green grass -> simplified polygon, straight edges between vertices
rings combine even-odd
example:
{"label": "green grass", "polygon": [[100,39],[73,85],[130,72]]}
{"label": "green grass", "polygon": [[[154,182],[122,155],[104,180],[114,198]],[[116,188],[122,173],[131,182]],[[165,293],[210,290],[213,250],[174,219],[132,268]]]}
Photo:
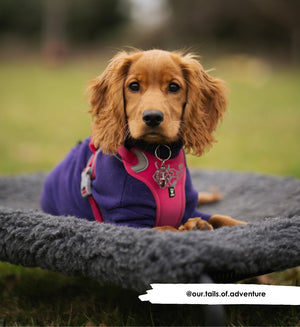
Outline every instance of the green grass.
{"label": "green grass", "polygon": [[[32,269],[17,267],[7,264],[0,264],[0,323],[5,320],[6,326],[22,326],[26,325],[35,326],[84,326],[90,323],[96,326],[102,324],[109,326],[203,326],[203,307],[196,305],[153,305],[147,302],[140,302],[137,292],[123,289],[110,285],[101,286],[92,280],[80,277],[67,277],[56,273],[43,270],[38,268]],[[227,324],[231,326],[300,326],[300,318],[299,307],[287,306],[241,306],[225,306]],[[287,278],[292,280],[291,284],[300,286],[300,269],[293,269],[281,274],[275,272],[270,276],[278,283],[286,282]]]}
{"label": "green grass", "polygon": [[[89,79],[101,73],[105,64],[102,60],[75,60],[57,68],[48,68],[39,59],[23,61],[0,61],[0,156],[0,173],[9,174],[42,170],[50,170],[67,152],[79,140],[84,138],[90,134],[90,117],[86,112],[88,108],[88,97],[83,95]],[[224,79],[230,90],[228,111],[216,134],[218,141],[209,152],[200,158],[188,157],[190,166],[212,169],[220,169],[257,172],[300,177],[300,153],[299,149],[300,129],[300,94],[299,90],[300,80],[300,68],[280,68],[272,67],[263,62],[249,58],[230,58],[205,65],[208,68],[214,66],[218,68],[213,74]]]}
{"label": "green grass", "polygon": [[90,123],[88,114],[84,111],[88,110],[87,99],[83,94],[87,85],[87,81],[102,70],[102,66],[95,63],[92,68],[88,63],[82,62],[74,64],[68,64],[62,67],[54,69],[48,68],[39,61],[31,60],[25,63],[11,62],[0,62],[0,119],[1,123],[0,138],[0,151],[2,159],[0,165],[0,173],[5,174],[43,170],[50,170],[57,161],[65,155],[69,148],[77,142],[90,134]]}
{"label": "green grass", "polygon": [[[10,288],[5,293],[1,300],[0,317],[5,316],[7,324],[28,325],[52,325],[83,326],[90,322],[96,325],[102,324],[118,326],[143,325],[157,325],[156,314],[159,311],[160,324],[168,325],[168,314],[175,313],[176,308],[165,307],[158,311],[158,306],[152,306],[148,303],[140,303],[137,292],[125,290],[111,286],[100,286],[90,280],[82,278],[69,278],[56,274],[34,269],[24,269],[21,273],[2,277],[3,281],[9,280]],[[190,319],[188,312],[182,314],[183,317],[178,316],[177,321],[181,319],[181,324]],[[202,316],[198,314],[198,321]]]}
{"label": "green grass", "polygon": [[249,58],[237,58],[233,57],[216,63],[217,71],[213,75],[220,76],[226,81],[230,91],[228,112],[216,134],[218,141],[210,151],[199,159],[190,158],[190,164],[205,168],[260,172],[262,173],[300,177],[300,153],[299,149],[300,133],[300,94],[299,90],[300,80],[300,68],[287,68],[287,69],[272,67],[263,62]]}
{"label": "green grass", "polygon": [[[14,174],[50,170],[67,152],[76,143],[90,134],[90,119],[88,113],[87,99],[83,94],[89,79],[102,72],[105,64],[104,60],[76,59],[56,68],[50,68],[37,58],[0,61],[0,174]],[[201,158],[188,157],[189,164],[194,167],[209,169],[244,171],[250,171],[287,176],[300,177],[300,153],[299,149],[300,129],[300,91],[300,68],[286,67],[274,67],[265,62],[248,57],[228,57],[205,65],[206,68],[216,67],[218,71],[211,73],[225,79],[230,90],[228,112],[216,134],[218,141],[210,151]],[[108,285],[102,286],[93,281],[79,277],[68,277],[55,273],[38,269],[29,269],[0,263],[0,324],[13,325],[85,326],[89,322],[94,324],[119,325],[202,325],[202,316],[201,306],[162,306],[139,302],[137,293]],[[240,306],[226,307],[228,324],[234,326],[257,325],[300,325],[300,315],[296,307]],[[276,284],[285,283],[299,286],[299,270],[271,275]]]}

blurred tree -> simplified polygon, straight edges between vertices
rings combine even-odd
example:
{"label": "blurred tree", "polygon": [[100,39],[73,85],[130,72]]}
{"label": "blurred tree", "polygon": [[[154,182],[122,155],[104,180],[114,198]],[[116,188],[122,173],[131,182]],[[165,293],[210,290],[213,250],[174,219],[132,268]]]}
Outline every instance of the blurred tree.
{"label": "blurred tree", "polygon": [[120,9],[120,0],[72,0],[68,2],[69,4],[67,28],[69,37],[71,41],[82,42],[92,42],[106,35],[111,35],[115,28],[126,21],[126,12],[121,10]]}
{"label": "blurred tree", "polygon": [[24,38],[31,41],[37,39],[40,35],[42,21],[42,17],[41,15],[43,3],[41,0],[12,0],[0,0],[0,37],[4,37],[7,38],[11,37],[16,38]]}
{"label": "blurred tree", "polygon": [[120,9],[120,2],[123,0],[0,0],[0,39],[12,37],[27,40],[39,40],[43,39],[42,43],[65,40],[78,44],[78,42],[91,42],[109,35],[121,24],[126,21],[126,11]]}
{"label": "blurred tree", "polygon": [[289,42],[291,58],[294,62],[300,62],[300,21],[299,17],[300,9],[300,0],[287,0],[283,1],[265,0],[264,1],[258,0],[252,0],[263,13],[273,21],[277,23],[279,27],[281,27],[287,31],[287,35]]}
{"label": "blurred tree", "polygon": [[288,55],[292,58],[299,61],[300,57],[300,37],[299,39],[300,21],[297,16],[300,11],[300,0],[242,0],[212,0],[208,1],[204,0],[169,0],[169,4],[173,11],[172,19],[169,23],[170,29],[169,33],[190,43],[213,42],[219,46],[230,45],[241,50],[250,51],[262,50],[274,54],[278,51]]}
{"label": "blurred tree", "polygon": [[65,58],[67,54],[67,45],[66,26],[67,2],[60,0],[45,0],[44,5],[44,11],[42,32],[43,54],[45,59],[49,64],[55,65]]}
{"label": "blurred tree", "polygon": [[[161,0],[160,17],[165,17],[165,23],[159,26],[155,25],[151,33],[141,28],[141,24],[151,19],[149,0],[0,0],[0,42],[11,37],[17,40],[40,42],[46,50],[50,44],[88,45],[92,45],[98,41],[114,37],[120,31],[119,27],[124,25],[130,18],[130,7],[138,17],[140,26],[131,26],[126,36],[123,28],[124,38],[129,45],[139,46],[139,42],[145,47],[161,46],[170,48],[203,44],[208,48],[211,44],[216,49],[232,50],[260,54],[264,51],[268,54],[284,56],[296,62],[300,62],[300,20],[298,16],[300,9],[300,0],[165,0]],[[63,52],[64,46],[51,47],[58,53]],[[143,10],[138,10],[137,4],[141,5]],[[157,18],[153,13],[152,23]]]}

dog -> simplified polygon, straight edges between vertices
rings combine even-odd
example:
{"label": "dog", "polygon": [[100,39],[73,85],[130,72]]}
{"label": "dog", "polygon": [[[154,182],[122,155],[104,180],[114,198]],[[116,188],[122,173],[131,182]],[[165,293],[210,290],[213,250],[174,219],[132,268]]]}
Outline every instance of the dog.
{"label": "dog", "polygon": [[139,228],[153,228],[163,231],[211,230],[223,226],[232,226],[246,224],[229,216],[201,214],[196,208],[199,203],[216,201],[220,199],[218,192],[200,194],[193,188],[189,170],[186,166],[185,153],[190,153],[199,156],[215,142],[213,134],[226,108],[226,88],[222,81],[211,76],[205,71],[194,55],[155,49],[146,51],[135,50],[130,52],[122,51],[115,55],[101,75],[91,80],[89,88],[92,121],[91,136],[73,148],[62,162],[47,176],[41,196],[41,207],[45,212],[55,215],[71,215],[85,219]]}

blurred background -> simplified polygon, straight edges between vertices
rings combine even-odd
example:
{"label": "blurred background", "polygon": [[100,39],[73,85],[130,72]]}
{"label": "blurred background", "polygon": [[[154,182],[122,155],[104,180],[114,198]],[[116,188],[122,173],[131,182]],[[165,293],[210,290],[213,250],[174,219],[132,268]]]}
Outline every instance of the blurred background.
{"label": "blurred background", "polygon": [[162,48],[167,50],[186,49],[200,55],[202,64],[213,75],[225,80],[230,90],[228,112],[216,134],[218,141],[210,151],[200,158],[188,157],[191,166],[208,169],[221,169],[257,172],[300,177],[300,153],[299,148],[300,128],[300,69],[300,21],[298,17],[300,10],[300,0],[184,0],[13,0],[0,0],[0,174],[24,173],[38,171],[49,171],[77,141],[90,135],[90,118],[88,114],[88,98],[84,93],[89,79],[100,74],[111,57],[119,50],[129,46],[145,49]]}
{"label": "blurred background", "polygon": [[[90,135],[90,118],[88,112],[88,97],[85,92],[89,79],[101,74],[109,59],[119,50],[129,46],[145,49],[162,48],[167,50],[186,49],[200,55],[201,64],[214,76],[222,78],[230,90],[228,112],[215,134],[218,141],[210,151],[199,158],[188,156],[189,165],[194,168],[221,170],[248,171],[300,178],[300,18],[300,0],[68,0],[0,0],[0,175],[18,174],[50,171],[78,141]],[[154,324],[153,317],[163,319],[158,307],[143,307],[138,303],[136,293],[130,296],[124,291],[113,291],[110,287],[102,289],[90,281],[75,280],[38,269],[27,269],[0,262],[0,325],[81,325],[91,326],[92,317],[102,325],[131,325]],[[229,310],[230,325],[259,325],[268,318],[274,326],[299,324],[299,313],[296,309],[237,306]],[[276,277],[277,282],[289,285],[299,285],[299,268]],[[167,322],[174,316],[175,321],[195,315],[199,310],[190,310],[186,315],[176,307],[173,313],[167,312]],[[199,324],[197,315],[192,325]]]}

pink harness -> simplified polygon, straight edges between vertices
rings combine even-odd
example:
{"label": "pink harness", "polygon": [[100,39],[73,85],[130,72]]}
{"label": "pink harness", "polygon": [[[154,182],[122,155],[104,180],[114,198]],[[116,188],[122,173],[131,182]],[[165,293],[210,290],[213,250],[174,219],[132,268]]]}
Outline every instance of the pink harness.
{"label": "pink harness", "polygon": [[[118,153],[121,158],[125,168],[128,174],[146,184],[153,195],[156,205],[156,215],[155,226],[169,226],[178,227],[183,217],[185,209],[185,191],[186,169],[185,156],[182,148],[177,157],[170,159],[171,151],[168,146],[162,145],[160,147],[167,147],[170,152],[169,158],[160,158],[157,154],[160,145],[156,149],[155,156],[138,148],[133,148],[129,150],[124,146],[118,147]],[[91,187],[91,180],[95,178],[95,166],[98,150],[90,143],[93,153],[86,167],[82,173],[81,186],[81,195],[89,200],[94,216],[97,221],[104,222],[98,205],[92,196]]]}

